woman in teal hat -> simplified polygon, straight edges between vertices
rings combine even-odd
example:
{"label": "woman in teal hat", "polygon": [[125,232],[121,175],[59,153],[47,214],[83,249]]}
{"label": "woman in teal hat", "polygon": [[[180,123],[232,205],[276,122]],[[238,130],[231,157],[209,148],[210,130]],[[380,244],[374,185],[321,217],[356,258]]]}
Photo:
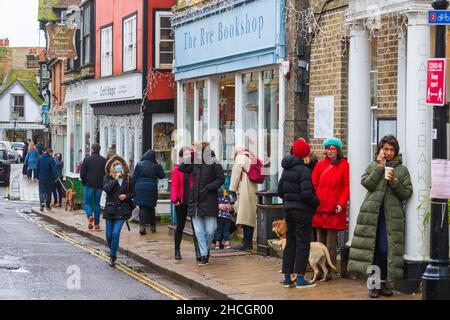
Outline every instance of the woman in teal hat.
{"label": "woman in teal hat", "polygon": [[342,231],[346,229],[346,209],[350,194],[349,181],[349,164],[343,155],[342,148],[342,141],[334,137],[325,140],[323,144],[325,151],[325,158],[317,163],[312,175],[313,184],[320,202],[319,206],[313,217],[313,228],[316,228],[318,242],[319,241],[326,245],[330,253],[333,264],[336,264],[336,257],[337,237],[338,231]]}

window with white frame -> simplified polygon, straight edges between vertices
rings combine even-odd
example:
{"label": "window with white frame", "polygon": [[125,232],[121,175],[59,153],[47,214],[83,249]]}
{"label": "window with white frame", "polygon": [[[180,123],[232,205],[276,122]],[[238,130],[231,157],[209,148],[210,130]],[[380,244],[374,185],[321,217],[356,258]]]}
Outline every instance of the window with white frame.
{"label": "window with white frame", "polygon": [[87,3],[83,8],[82,19],[83,17],[82,30],[82,60],[83,64],[87,64],[91,62],[91,12],[91,7],[90,3]]}
{"label": "window with white frame", "polygon": [[137,43],[137,25],[136,21],[138,20],[136,14],[135,16],[128,18],[123,21],[123,72],[134,70],[136,69]]}
{"label": "window with white frame", "polygon": [[173,60],[174,56],[174,36],[173,31],[171,27],[171,22],[172,12],[168,11],[157,11],[156,14],[156,29],[155,41],[156,45],[155,60],[155,64],[157,69],[172,69]]}
{"label": "window with white frame", "polygon": [[[12,96],[12,103],[13,107],[11,111],[13,112],[17,112],[17,115],[18,119],[22,119],[25,118],[25,114],[24,97],[23,95],[16,95]],[[14,117],[12,116],[11,118],[13,119]]]}
{"label": "window with white frame", "polygon": [[108,26],[110,27],[103,28],[101,31],[101,75],[102,77],[112,75],[112,67],[113,63],[112,54],[112,26]]}

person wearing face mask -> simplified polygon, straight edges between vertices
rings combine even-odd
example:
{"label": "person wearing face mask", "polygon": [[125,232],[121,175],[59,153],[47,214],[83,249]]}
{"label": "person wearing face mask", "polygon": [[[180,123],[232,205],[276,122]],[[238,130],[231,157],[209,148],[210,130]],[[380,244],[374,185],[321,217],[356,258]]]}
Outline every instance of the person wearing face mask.
{"label": "person wearing face mask", "polygon": [[382,137],[377,147],[376,158],[367,168],[361,179],[361,183],[368,191],[359,213],[349,254],[348,271],[366,275],[369,265],[378,266],[380,272],[375,274],[375,283],[374,288],[369,289],[369,296],[377,299],[380,295],[387,296],[392,296],[394,292],[387,286],[387,281],[395,281],[403,278],[404,257],[405,223],[403,208],[403,203],[412,196],[413,191],[409,171],[402,163],[402,158],[399,152],[399,143],[393,135]]}
{"label": "person wearing face mask", "polygon": [[[350,194],[349,181],[349,164],[343,155],[342,149],[343,145],[341,140],[337,138],[329,138],[324,141],[323,145],[325,149],[325,157],[315,165],[312,175],[312,181],[317,195],[320,201],[320,204],[313,217],[312,224],[316,231],[318,241],[326,245],[330,253],[331,259],[334,265],[336,265],[337,247],[337,239],[338,231],[342,231],[346,229],[346,209]],[[330,272],[327,279],[332,278]]]}
{"label": "person wearing face mask", "polygon": [[114,267],[117,258],[117,250],[119,246],[120,235],[123,225],[131,216],[134,206],[133,200],[134,194],[132,191],[131,182],[128,165],[124,159],[116,155],[111,158],[107,163],[105,169],[106,176],[104,178],[103,189],[106,193],[106,202],[103,217],[106,223],[106,237],[110,251],[110,266]]}
{"label": "person wearing face mask", "polygon": [[141,161],[137,164],[133,174],[132,186],[136,196],[133,202],[140,207],[139,214],[140,234],[145,236],[146,232],[145,226],[150,224],[152,233],[156,233],[155,209],[158,198],[158,179],[164,179],[165,175],[163,168],[157,161],[155,151],[149,149],[144,155]]}

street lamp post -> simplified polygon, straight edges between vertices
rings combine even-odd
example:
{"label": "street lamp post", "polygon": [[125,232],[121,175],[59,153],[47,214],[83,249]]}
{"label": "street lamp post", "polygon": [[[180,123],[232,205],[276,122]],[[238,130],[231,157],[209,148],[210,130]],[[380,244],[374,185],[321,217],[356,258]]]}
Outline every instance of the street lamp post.
{"label": "street lamp post", "polygon": [[[433,198],[431,202],[430,243],[430,259],[425,272],[422,278],[423,282],[422,293],[423,300],[445,300],[450,299],[450,281],[449,258],[448,212],[448,199],[437,199]],[[447,159],[446,114],[446,110],[449,106],[433,106],[434,114],[433,125],[438,134],[433,144],[433,159]],[[435,53],[436,58],[446,58],[446,26],[442,25],[436,26]],[[431,6],[436,10],[447,10],[449,4],[447,0],[435,0]]]}
{"label": "street lamp post", "polygon": [[16,142],[16,127],[17,121],[19,117],[19,112],[17,111],[13,111],[12,113],[12,117],[14,121],[13,139],[14,142]]}

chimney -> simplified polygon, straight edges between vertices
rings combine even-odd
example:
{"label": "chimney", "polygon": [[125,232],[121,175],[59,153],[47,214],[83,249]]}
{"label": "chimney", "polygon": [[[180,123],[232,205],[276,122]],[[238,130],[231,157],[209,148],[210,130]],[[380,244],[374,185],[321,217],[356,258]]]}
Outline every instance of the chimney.
{"label": "chimney", "polygon": [[3,39],[0,39],[0,47],[9,47],[9,39],[7,38]]}

